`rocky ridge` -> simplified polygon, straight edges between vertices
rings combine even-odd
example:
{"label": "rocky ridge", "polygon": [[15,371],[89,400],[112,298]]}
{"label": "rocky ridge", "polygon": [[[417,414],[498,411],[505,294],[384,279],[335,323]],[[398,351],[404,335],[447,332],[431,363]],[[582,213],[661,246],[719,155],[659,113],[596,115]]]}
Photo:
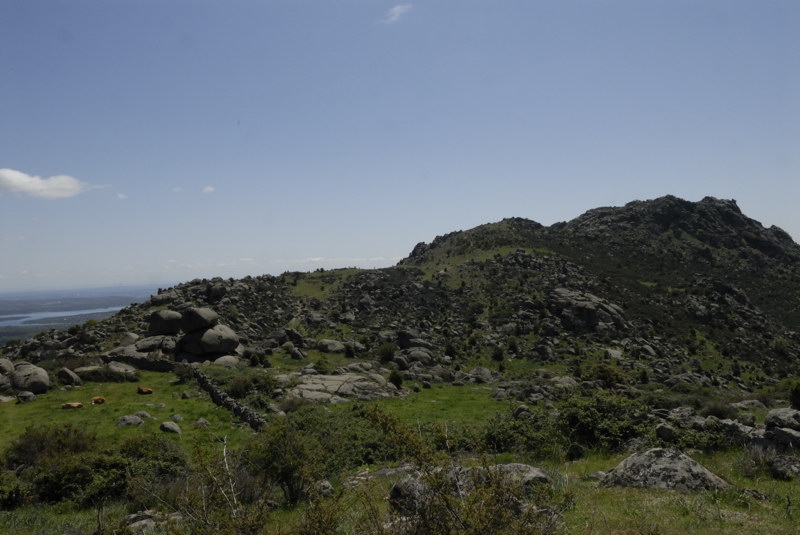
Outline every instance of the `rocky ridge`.
{"label": "rocky ridge", "polygon": [[[421,243],[395,267],[371,270],[339,270],[227,279],[195,280],[160,291],[145,302],[129,306],[111,318],[6,344],[0,354],[16,366],[57,361],[68,364],[50,383],[80,380],[81,369],[124,365],[167,372],[179,361],[197,365],[228,357],[267,366],[272,355],[286,355],[306,363],[310,354],[344,354],[353,364],[320,372],[313,361],[294,376],[281,379],[292,384],[284,395],[333,402],[399,395],[397,389],[385,380],[391,370],[399,370],[405,383],[422,387],[436,382],[494,384],[495,396],[527,403],[545,403],[576,389],[609,388],[635,393],[640,385],[655,383],[674,390],[708,387],[744,396],[800,372],[800,247],[781,229],[765,227],[743,215],[734,201],[707,198],[695,203],[669,196],[650,201],[635,201],[623,207],[594,209],[569,222],[546,227],[519,217],[437,237],[429,244]],[[507,377],[496,367],[518,360],[528,361],[543,371],[522,377]],[[8,393],[20,390],[4,369],[0,389]],[[546,370],[559,367],[559,375]]]}

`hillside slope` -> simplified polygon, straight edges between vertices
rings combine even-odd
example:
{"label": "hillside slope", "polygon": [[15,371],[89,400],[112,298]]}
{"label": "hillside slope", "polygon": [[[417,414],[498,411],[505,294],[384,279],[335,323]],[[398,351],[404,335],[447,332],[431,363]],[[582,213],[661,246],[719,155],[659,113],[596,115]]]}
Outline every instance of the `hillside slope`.
{"label": "hillside slope", "polygon": [[[322,340],[339,340],[350,358],[394,364],[410,380],[459,381],[458,372],[478,366],[506,371],[517,379],[543,366],[580,379],[590,367],[602,363],[614,367],[619,384],[633,386],[644,381],[674,385],[711,386],[730,392],[751,392],[800,372],[800,246],[779,228],[768,228],[742,214],[735,202],[708,197],[697,203],[668,197],[591,210],[571,221],[546,227],[528,219],[513,218],[439,236],[429,243],[420,243],[397,266],[372,270],[348,269],[229,279],[195,280],[161,291],[146,302],[130,306],[110,319],[7,344],[0,349],[0,357],[35,362],[59,359],[104,362],[127,354],[118,347],[128,334],[138,337],[137,350],[141,359],[196,360],[173,341],[148,334],[150,314],[159,309],[185,310],[190,307],[209,307],[238,335],[240,356],[268,359],[285,351],[289,341],[303,359]],[[387,343],[396,346],[394,354],[385,355]]]}

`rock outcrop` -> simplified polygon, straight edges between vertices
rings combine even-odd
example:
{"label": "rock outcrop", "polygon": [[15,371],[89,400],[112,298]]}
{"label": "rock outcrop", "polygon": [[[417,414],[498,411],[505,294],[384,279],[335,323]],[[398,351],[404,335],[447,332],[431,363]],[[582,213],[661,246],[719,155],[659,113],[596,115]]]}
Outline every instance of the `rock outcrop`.
{"label": "rock outcrop", "polygon": [[677,449],[669,448],[656,448],[635,454],[627,458],[614,468],[609,471],[598,485],[605,487],[612,487],[616,486],[627,487],[656,488],[690,491],[724,489],[731,485]]}

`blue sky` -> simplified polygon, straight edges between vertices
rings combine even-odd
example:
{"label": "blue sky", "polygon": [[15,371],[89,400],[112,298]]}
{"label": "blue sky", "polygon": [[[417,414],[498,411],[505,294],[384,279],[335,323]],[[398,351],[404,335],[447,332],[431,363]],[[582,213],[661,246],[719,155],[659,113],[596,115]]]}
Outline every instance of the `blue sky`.
{"label": "blue sky", "polygon": [[546,224],[573,219],[588,209],[673,194],[695,202],[706,196],[736,199],[745,215],[800,236],[800,2],[761,0],[507,0],[499,1],[259,0],[3,0],[0,13],[0,291],[126,284],[164,285],[200,277],[231,277],[351,266],[384,268],[408,254],[417,242],[506,217],[524,217]]}

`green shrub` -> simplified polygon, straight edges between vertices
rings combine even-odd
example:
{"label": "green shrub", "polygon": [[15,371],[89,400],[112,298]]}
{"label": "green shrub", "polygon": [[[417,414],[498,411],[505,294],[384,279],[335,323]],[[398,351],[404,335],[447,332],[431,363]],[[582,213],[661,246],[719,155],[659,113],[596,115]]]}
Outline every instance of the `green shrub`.
{"label": "green shrub", "polygon": [[600,381],[607,387],[612,387],[617,384],[625,384],[627,380],[626,376],[617,368],[608,364],[602,363],[596,363],[583,373],[582,379],[592,381],[596,380]]}
{"label": "green shrub", "polygon": [[71,501],[82,507],[95,506],[105,500],[122,497],[126,490],[126,475],[127,461],[122,456],[102,453],[84,453],[84,454],[53,459],[40,465],[33,480],[33,488],[37,498],[41,502]]}
{"label": "green shrub", "polygon": [[327,453],[313,437],[299,430],[286,419],[272,421],[259,436],[249,455],[251,464],[258,475],[282,489],[286,503],[293,505],[309,497],[314,483],[324,477],[324,468],[323,459]]}
{"label": "green shrub", "polygon": [[392,370],[389,375],[388,380],[389,383],[393,384],[396,388],[401,389],[403,382],[403,377],[402,373],[397,370]]}
{"label": "green shrub", "polygon": [[637,401],[603,391],[599,391],[587,397],[573,396],[562,405],[558,413],[556,426],[560,433],[572,443],[607,451],[614,450],[630,439],[644,434],[647,429],[648,418],[646,408]]}
{"label": "green shrub", "polygon": [[238,376],[231,379],[225,386],[225,391],[232,397],[236,399],[242,399],[246,397],[253,385],[251,378],[244,376]]}
{"label": "green shrub", "polygon": [[729,404],[715,401],[707,404],[700,412],[701,416],[707,417],[709,416],[713,416],[720,419],[735,419],[738,415],[738,411]]}
{"label": "green shrub", "polygon": [[389,362],[393,359],[395,354],[399,349],[397,345],[391,342],[385,342],[378,347],[377,354],[379,360],[384,363]]}
{"label": "green shrub", "polygon": [[66,424],[62,425],[51,425],[29,426],[17,439],[12,442],[5,453],[4,464],[11,469],[15,469],[21,466],[31,467],[45,463],[52,459],[58,459],[87,451],[95,447],[97,443],[97,438],[96,434],[76,425]]}
{"label": "green shrub", "polygon": [[790,390],[789,393],[789,400],[792,408],[800,411],[800,382],[796,382]]}

